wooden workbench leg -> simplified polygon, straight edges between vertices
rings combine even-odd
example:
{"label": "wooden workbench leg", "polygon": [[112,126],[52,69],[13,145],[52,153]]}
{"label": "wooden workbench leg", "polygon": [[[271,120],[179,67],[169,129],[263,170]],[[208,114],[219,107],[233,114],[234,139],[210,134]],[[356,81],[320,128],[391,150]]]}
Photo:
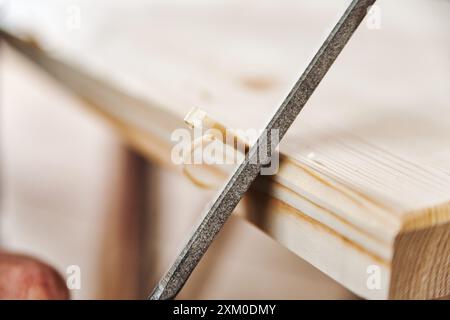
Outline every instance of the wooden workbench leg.
{"label": "wooden workbench leg", "polygon": [[120,152],[120,172],[117,176],[117,181],[112,189],[109,208],[105,221],[102,252],[99,275],[101,275],[98,298],[103,299],[140,299],[145,298],[148,273],[151,268],[146,246],[148,238],[148,226],[153,225],[148,223],[148,209],[147,200],[148,180],[152,174],[152,166],[141,155],[126,147]]}

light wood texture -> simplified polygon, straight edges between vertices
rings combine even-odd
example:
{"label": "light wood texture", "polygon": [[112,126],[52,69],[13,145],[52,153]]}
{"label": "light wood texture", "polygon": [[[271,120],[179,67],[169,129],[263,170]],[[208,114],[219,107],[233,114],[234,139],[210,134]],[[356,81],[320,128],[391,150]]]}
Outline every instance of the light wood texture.
{"label": "light wood texture", "polygon": [[[379,1],[382,14],[381,29],[371,30],[362,25],[281,144],[283,162],[279,173],[270,181],[262,178],[255,187],[272,196],[265,201],[248,201],[257,207],[262,202],[267,206],[250,211],[248,218],[269,234],[321,270],[356,293],[367,298],[432,298],[450,294],[449,268],[450,216],[450,116],[449,3],[440,1]],[[79,29],[67,29],[64,17],[59,16],[69,4],[49,1],[47,7],[28,7],[15,1],[4,24],[17,35],[32,33],[42,50],[16,42],[16,46],[88,102],[115,125],[132,144],[144,153],[170,165],[171,131],[184,126],[181,120],[191,107],[198,105],[230,128],[261,128],[289,90],[330,25],[345,6],[345,1],[288,1],[278,4],[269,0],[258,6],[253,1],[203,2],[153,1],[147,4],[138,1],[128,5],[112,5],[108,2],[70,1],[83,13]],[[374,290],[367,287],[367,267],[377,265],[382,275],[382,289]],[[24,14],[33,10],[33,20]]]}
{"label": "light wood texture", "polygon": [[[136,274],[120,273],[121,279],[107,279],[101,275],[112,274],[114,270],[106,270],[102,261],[122,261],[118,258],[103,260],[105,244],[114,245],[118,241],[111,241],[119,228],[109,229],[119,224],[110,220],[121,215],[119,206],[127,192],[121,191],[134,180],[124,176],[128,167],[124,162],[122,137],[102,118],[89,112],[80,100],[62,87],[41,68],[0,40],[1,114],[1,140],[2,196],[0,212],[1,219],[0,234],[2,246],[12,250],[28,253],[50,262],[64,275],[68,265],[78,264],[82,269],[82,288],[71,292],[74,299],[95,299],[115,296],[125,297],[125,292],[103,292],[98,282],[106,280],[113,281],[119,290],[132,282]],[[311,265],[271,239],[249,222],[237,215],[231,218],[180,294],[180,298],[193,299],[351,299],[357,298],[343,287]],[[174,257],[180,244],[185,238],[205,203],[213,196],[213,191],[198,188],[176,170],[171,170],[146,162],[147,180],[146,208],[146,239],[147,253],[141,256],[140,265],[146,273],[140,284],[145,287],[139,298],[147,296]],[[128,241],[109,254],[127,253],[124,247],[133,241]],[[109,269],[116,268],[108,264]]]}

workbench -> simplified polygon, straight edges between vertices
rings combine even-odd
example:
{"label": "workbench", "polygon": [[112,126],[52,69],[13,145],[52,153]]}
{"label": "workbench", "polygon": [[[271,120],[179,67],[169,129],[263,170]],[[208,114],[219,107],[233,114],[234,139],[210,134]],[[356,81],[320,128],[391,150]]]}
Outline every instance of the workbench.
{"label": "workbench", "polygon": [[[439,298],[450,294],[450,65],[449,55],[450,4],[442,1],[379,1],[380,25],[362,24],[281,144],[281,165],[276,176],[259,179],[239,210],[240,214],[289,249],[359,296],[372,299]],[[135,150],[149,160],[180,170],[171,163],[172,131],[184,127],[183,118],[192,107],[199,107],[229,128],[259,128],[281,102],[336,18],[345,7],[345,1],[287,1],[280,3],[247,1],[207,2],[196,0],[188,4],[180,1],[160,1],[123,3],[106,1],[41,2],[37,4],[10,3],[11,9],[2,22],[7,42],[54,77],[115,128]],[[374,276],[380,276],[379,281],[371,282]]]}

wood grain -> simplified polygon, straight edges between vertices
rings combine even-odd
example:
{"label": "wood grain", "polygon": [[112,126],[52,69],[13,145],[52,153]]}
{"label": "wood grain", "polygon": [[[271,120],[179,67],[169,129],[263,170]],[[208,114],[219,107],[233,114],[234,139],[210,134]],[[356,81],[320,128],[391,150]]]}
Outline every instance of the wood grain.
{"label": "wood grain", "polygon": [[[376,31],[362,26],[331,70],[281,145],[282,161],[280,171],[275,177],[258,181],[255,188],[272,196],[267,201],[270,210],[255,209],[248,217],[266,232],[323,271],[361,296],[369,298],[432,298],[449,295],[450,150],[450,108],[450,69],[448,37],[450,4],[442,1],[403,1],[380,3],[383,14],[382,28]],[[284,98],[334,17],[345,7],[343,3],[322,1],[287,1],[280,6],[269,0],[259,7],[251,1],[209,2],[195,1],[188,5],[178,1],[141,3],[125,6],[103,2],[75,1],[84,12],[82,25],[79,30],[67,30],[57,15],[66,4],[50,3],[46,10],[34,8],[34,19],[26,19],[12,11],[4,25],[17,36],[32,31],[42,48],[37,49],[15,39],[9,39],[16,47],[89,103],[91,107],[113,123],[129,142],[147,155],[170,165],[171,131],[182,126],[181,120],[191,107],[199,105],[228,128],[261,128],[272,111]],[[380,265],[383,282],[382,290],[370,290],[367,286],[367,266]],[[53,29],[51,21],[61,27]],[[120,27],[115,23],[120,15]]]}

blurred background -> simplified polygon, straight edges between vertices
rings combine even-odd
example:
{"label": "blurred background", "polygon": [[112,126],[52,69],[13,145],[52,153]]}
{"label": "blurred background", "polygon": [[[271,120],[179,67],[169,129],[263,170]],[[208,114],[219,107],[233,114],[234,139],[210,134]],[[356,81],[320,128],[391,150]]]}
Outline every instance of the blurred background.
{"label": "blurred background", "polygon": [[[142,298],[146,296],[169,265],[202,209],[214,193],[198,188],[178,172],[131,149],[114,129],[89,109],[84,102],[65,90],[43,70],[3,42],[0,51],[0,184],[0,243],[2,248],[35,256],[51,264],[66,278],[70,266],[79,266],[81,271],[81,288],[70,290],[74,299]],[[234,16],[236,28],[229,31],[229,37],[237,36],[248,15],[262,28],[272,14],[282,22],[269,21],[270,25],[297,34],[288,28],[300,19],[304,29],[298,32],[298,43],[303,57],[311,54],[348,2],[320,0],[276,1],[195,1],[14,1],[0,1],[0,26],[18,36],[33,40],[51,56],[65,60],[76,66],[83,62],[102,73],[110,67],[115,70],[114,77],[132,91],[145,86],[147,82],[135,83],[124,70],[136,73],[145,72],[145,50],[153,50],[149,44],[158,31],[169,43],[174,31],[170,29],[171,21],[186,20],[203,17],[197,28],[209,27],[219,29]],[[355,299],[355,295],[271,239],[240,217],[231,218],[179,297],[194,299]],[[395,30],[412,49],[420,48],[420,52],[411,52],[417,64],[430,64],[434,53],[446,48],[447,62],[442,68],[448,68],[450,42],[434,41],[433,37],[450,40],[450,6],[447,0],[403,0],[392,2],[379,0],[381,21],[372,19],[365,32],[377,32],[377,41],[387,47],[396,46]],[[269,69],[276,73],[280,52],[275,48],[268,48],[264,55]],[[280,86],[288,88],[307,59],[303,59],[281,82]],[[381,83],[388,80],[391,71],[383,69],[371,78]],[[274,107],[281,95],[275,94],[273,100],[267,103]],[[372,68],[382,68],[382,62],[374,59]],[[359,52],[354,52],[345,59],[350,62]],[[343,80],[333,77],[330,86]],[[443,90],[448,90],[448,83],[439,83]],[[424,44],[416,42],[427,38],[432,40]],[[127,60],[112,67],[110,62]],[[439,56],[435,63],[445,61],[445,57]],[[225,21],[216,21],[221,13]],[[244,58],[240,67],[247,68]]]}

